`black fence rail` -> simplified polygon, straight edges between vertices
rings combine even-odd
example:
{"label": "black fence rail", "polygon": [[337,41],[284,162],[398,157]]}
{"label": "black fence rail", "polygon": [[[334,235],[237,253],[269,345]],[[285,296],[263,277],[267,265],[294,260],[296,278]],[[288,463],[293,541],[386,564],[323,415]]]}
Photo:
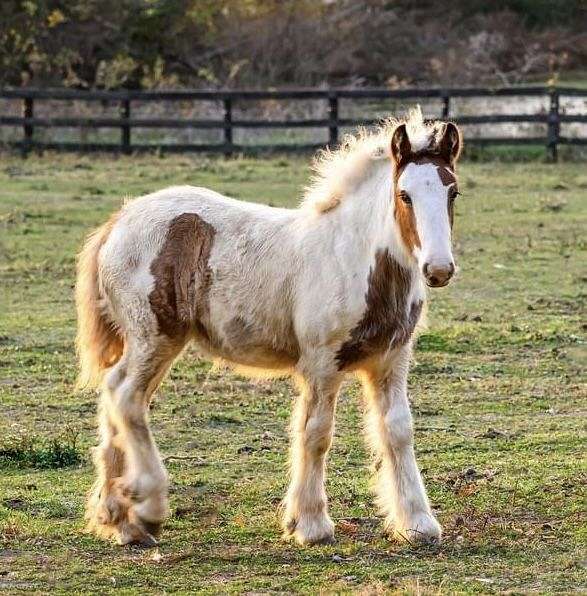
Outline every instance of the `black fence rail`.
{"label": "black fence rail", "polygon": [[[546,125],[546,136],[522,137],[475,137],[466,139],[467,144],[532,145],[544,145],[551,159],[556,161],[558,145],[587,145],[587,137],[565,137],[560,134],[561,123],[587,123],[587,113],[573,114],[560,113],[560,97],[587,97],[587,89],[560,87],[530,86],[532,87],[419,89],[390,90],[377,88],[367,89],[312,89],[261,91],[237,91],[227,90],[209,91],[189,90],[167,91],[90,91],[59,89],[0,89],[0,99],[22,99],[22,116],[0,115],[0,126],[22,127],[23,139],[8,144],[18,147],[25,155],[33,149],[45,149],[83,151],[110,151],[128,154],[133,152],[159,149],[172,152],[216,152],[228,155],[236,153],[254,153],[265,150],[276,151],[308,151],[324,146],[320,143],[251,145],[233,143],[233,131],[240,128],[261,129],[327,128],[328,132],[328,144],[332,146],[338,144],[340,128],[375,124],[377,119],[339,118],[339,104],[341,99],[406,100],[441,99],[441,113],[428,116],[452,120],[462,124],[541,123]],[[325,100],[328,118],[290,120],[233,119],[233,108],[236,102],[267,100]],[[549,109],[535,114],[497,114],[466,116],[454,115],[451,110],[451,99],[474,97],[504,98],[504,110],[507,110],[507,97],[549,97]],[[173,101],[221,101],[223,106],[223,119],[137,118],[132,116],[132,103],[138,101],[144,102]],[[223,142],[214,144],[141,144],[132,142],[132,130],[137,128],[196,129],[223,129]],[[119,104],[119,117],[35,117],[35,103],[44,100],[114,102]],[[42,142],[35,139],[35,128],[78,127],[84,129],[119,128],[120,143],[109,143]]]}

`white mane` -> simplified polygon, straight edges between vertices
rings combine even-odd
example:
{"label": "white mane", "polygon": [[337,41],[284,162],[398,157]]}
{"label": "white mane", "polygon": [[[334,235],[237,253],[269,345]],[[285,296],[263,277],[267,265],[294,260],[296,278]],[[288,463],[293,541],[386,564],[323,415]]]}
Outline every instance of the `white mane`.
{"label": "white mane", "polygon": [[439,122],[424,122],[420,106],[409,111],[407,118],[400,120],[393,118],[386,119],[371,132],[361,127],[356,135],[349,134],[344,137],[339,147],[333,151],[328,148],[318,152],[312,166],[313,174],[310,184],[305,190],[302,205],[323,213],[336,207],[346,195],[358,185],[370,171],[373,164],[381,159],[391,159],[391,138],[396,128],[402,123],[406,123],[409,140],[414,152],[424,151],[434,145],[439,131]]}

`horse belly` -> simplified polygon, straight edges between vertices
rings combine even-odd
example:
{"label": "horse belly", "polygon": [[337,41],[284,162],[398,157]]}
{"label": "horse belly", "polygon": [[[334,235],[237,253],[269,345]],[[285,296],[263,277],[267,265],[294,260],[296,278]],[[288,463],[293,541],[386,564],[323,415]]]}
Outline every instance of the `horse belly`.
{"label": "horse belly", "polygon": [[299,358],[299,347],[293,331],[293,327],[284,320],[268,320],[262,316],[246,317],[244,313],[223,317],[212,306],[211,311],[211,319],[200,332],[196,333],[196,343],[208,353],[235,365],[270,370],[278,370],[291,369]]}

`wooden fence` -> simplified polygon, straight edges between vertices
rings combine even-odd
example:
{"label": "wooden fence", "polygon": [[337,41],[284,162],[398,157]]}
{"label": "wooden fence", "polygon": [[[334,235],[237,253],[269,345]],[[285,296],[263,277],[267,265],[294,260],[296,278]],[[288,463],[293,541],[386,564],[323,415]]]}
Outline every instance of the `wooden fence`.
{"label": "wooden fence", "polygon": [[[339,141],[339,128],[373,124],[377,121],[370,119],[351,119],[339,117],[339,103],[341,99],[406,100],[441,99],[441,114],[427,115],[455,121],[461,124],[542,123],[546,125],[546,135],[541,137],[478,137],[466,139],[467,144],[511,144],[544,145],[553,161],[557,159],[557,147],[562,144],[586,145],[587,137],[565,137],[560,134],[561,123],[587,123],[587,114],[563,114],[560,109],[560,98],[566,96],[587,97],[587,89],[533,86],[529,87],[488,88],[414,89],[393,90],[383,89],[309,89],[281,91],[206,91],[190,90],[168,91],[89,91],[62,89],[0,89],[0,99],[22,99],[22,116],[0,115],[0,126],[22,127],[23,139],[9,144],[20,148],[24,155],[34,149],[86,151],[113,151],[127,154],[138,151],[159,149],[176,152],[217,152],[229,155],[236,153],[254,153],[262,150],[281,151],[305,151],[317,148],[323,144],[274,144],[262,145],[236,144],[233,140],[233,131],[238,128],[261,129],[328,128],[329,145],[334,146]],[[297,100],[324,100],[328,108],[328,117],[321,119],[283,120],[254,120],[233,118],[233,109],[236,102],[248,102],[256,100]],[[223,103],[223,118],[202,120],[167,118],[138,118],[132,116],[133,101],[217,101]],[[223,142],[216,144],[140,144],[132,142],[132,130],[137,128],[210,129],[223,129]],[[35,103],[44,100],[114,102],[119,105],[119,117],[35,117]],[[120,143],[106,143],[42,142],[35,140],[35,128],[79,127],[83,129],[116,128],[120,130]],[[458,116],[451,113],[451,99],[473,97],[499,97],[504,99],[504,114]],[[507,97],[549,97],[549,109],[540,113],[528,114],[507,114]]]}

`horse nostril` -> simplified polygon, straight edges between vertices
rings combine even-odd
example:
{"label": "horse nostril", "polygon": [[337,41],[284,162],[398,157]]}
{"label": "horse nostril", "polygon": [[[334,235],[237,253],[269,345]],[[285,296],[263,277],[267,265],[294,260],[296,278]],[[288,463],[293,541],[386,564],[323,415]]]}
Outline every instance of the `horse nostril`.
{"label": "horse nostril", "polygon": [[455,271],[455,265],[452,261],[449,266],[449,278],[450,276],[451,278]]}
{"label": "horse nostril", "polygon": [[426,278],[428,275],[428,271],[429,267],[428,263],[424,263],[423,268],[423,273]]}

